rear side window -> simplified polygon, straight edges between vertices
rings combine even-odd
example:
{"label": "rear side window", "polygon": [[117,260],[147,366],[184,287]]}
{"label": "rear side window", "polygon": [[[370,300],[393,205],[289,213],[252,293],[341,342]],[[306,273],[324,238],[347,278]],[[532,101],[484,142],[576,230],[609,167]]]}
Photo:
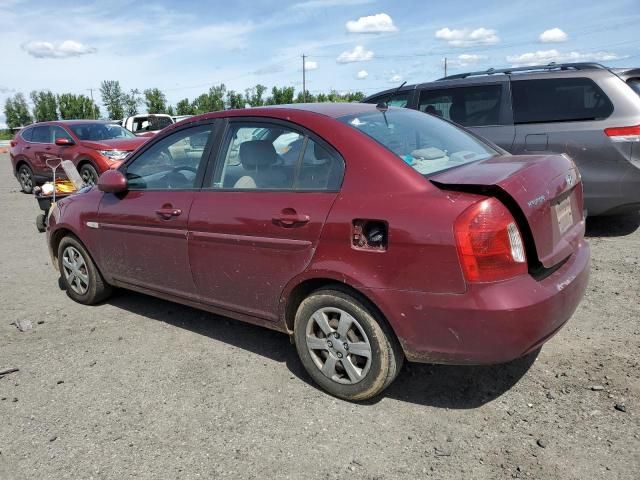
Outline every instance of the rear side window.
{"label": "rear side window", "polygon": [[403,92],[398,92],[394,94],[387,94],[370,99],[365,103],[376,104],[382,102],[386,102],[388,106],[407,107],[411,95],[411,91],[405,91]]}
{"label": "rear side window", "polygon": [[632,78],[627,80],[627,84],[636,92],[636,94],[640,95],[640,78]]}
{"label": "rear side window", "polygon": [[48,126],[38,126],[33,129],[34,130],[31,141],[35,143],[53,143],[52,139],[51,128]]}
{"label": "rear side window", "polygon": [[334,191],[339,189],[344,169],[343,161],[323,146],[302,133],[281,125],[270,125],[239,122],[232,125],[228,133],[224,155],[214,177],[212,187],[223,189],[290,190]]}
{"label": "rear side window", "polygon": [[514,115],[514,122],[518,124],[556,122],[598,120],[606,118],[613,112],[613,106],[602,90],[589,78],[565,78],[563,79],[520,80],[512,81],[512,92]]}
{"label": "rear side window", "polygon": [[502,98],[502,85],[498,84],[483,85],[433,90],[423,90],[420,95],[419,104],[420,111],[445,118],[464,126],[477,126],[496,125],[500,124],[500,110]]}
{"label": "rear side window", "polygon": [[26,141],[27,141],[31,142],[34,128],[25,128],[27,129],[23,129],[20,133],[21,137]]}

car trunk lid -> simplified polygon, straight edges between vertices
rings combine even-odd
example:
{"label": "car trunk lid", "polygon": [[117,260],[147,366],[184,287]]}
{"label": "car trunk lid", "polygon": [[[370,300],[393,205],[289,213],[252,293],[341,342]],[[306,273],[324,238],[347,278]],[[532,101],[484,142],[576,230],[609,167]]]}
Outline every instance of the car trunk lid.
{"label": "car trunk lid", "polygon": [[482,193],[498,197],[512,212],[525,236],[529,236],[533,242],[538,261],[546,268],[550,268],[558,264],[572,254],[584,234],[582,186],[579,173],[572,160],[564,155],[511,156],[504,155],[468,164],[439,173],[429,178],[433,183],[442,188]]}

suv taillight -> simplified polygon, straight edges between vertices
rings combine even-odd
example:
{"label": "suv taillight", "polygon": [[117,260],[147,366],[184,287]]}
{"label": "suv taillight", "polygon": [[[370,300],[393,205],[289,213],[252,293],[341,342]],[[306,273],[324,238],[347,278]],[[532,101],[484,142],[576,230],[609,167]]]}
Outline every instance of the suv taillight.
{"label": "suv taillight", "polygon": [[618,142],[640,142],[640,125],[635,126],[621,127],[616,127],[606,128],[604,131],[607,136],[613,141]]}
{"label": "suv taillight", "polygon": [[508,279],[527,272],[527,266],[525,250],[521,235],[515,220],[507,208],[497,198],[488,198],[473,205],[465,210],[455,222],[454,229],[457,247],[464,274],[467,280],[473,282],[490,282]]}

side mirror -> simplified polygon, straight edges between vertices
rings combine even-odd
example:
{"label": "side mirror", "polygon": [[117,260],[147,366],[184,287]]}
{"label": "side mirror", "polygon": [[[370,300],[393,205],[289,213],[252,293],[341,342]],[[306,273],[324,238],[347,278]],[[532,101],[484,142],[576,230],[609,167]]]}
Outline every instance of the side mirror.
{"label": "side mirror", "polygon": [[106,193],[119,193],[123,192],[127,190],[127,180],[123,173],[118,170],[108,170],[101,174],[98,180],[98,189]]}
{"label": "side mirror", "polygon": [[60,137],[55,139],[55,144],[59,146],[71,146],[75,144],[76,143],[72,140],[68,138],[62,137]]}

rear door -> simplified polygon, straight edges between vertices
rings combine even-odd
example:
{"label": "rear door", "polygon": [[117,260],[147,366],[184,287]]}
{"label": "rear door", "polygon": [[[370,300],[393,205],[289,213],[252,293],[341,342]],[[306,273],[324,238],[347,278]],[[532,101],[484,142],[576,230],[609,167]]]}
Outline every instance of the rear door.
{"label": "rear door", "polygon": [[151,143],[123,166],[128,182],[128,190],[122,194],[105,193],[99,206],[100,251],[101,263],[110,276],[121,283],[194,300],[197,296],[190,269],[188,255],[187,232],[188,219],[195,193],[200,186],[207,162],[214,122],[186,126],[155,142]]}
{"label": "rear door", "polygon": [[207,176],[203,189],[195,197],[189,220],[189,255],[193,277],[202,301],[229,310],[274,321],[277,317],[280,295],[288,281],[305,270],[313,255],[325,221],[339,190],[344,169],[343,160],[324,142],[297,126],[285,122],[243,119],[234,119],[228,124],[216,162]]}
{"label": "rear door", "polygon": [[33,160],[34,173],[52,178],[53,171],[46,165],[46,160],[56,157],[58,147],[54,144],[53,135],[53,127],[49,125],[41,125],[35,127],[31,138],[30,149],[31,153],[30,156]]}
{"label": "rear door", "polygon": [[445,118],[466,127],[475,133],[510,151],[515,134],[510,105],[509,83],[506,79],[487,82],[485,81],[457,86],[449,86],[438,87],[436,82],[420,89],[417,107],[418,110]]}

